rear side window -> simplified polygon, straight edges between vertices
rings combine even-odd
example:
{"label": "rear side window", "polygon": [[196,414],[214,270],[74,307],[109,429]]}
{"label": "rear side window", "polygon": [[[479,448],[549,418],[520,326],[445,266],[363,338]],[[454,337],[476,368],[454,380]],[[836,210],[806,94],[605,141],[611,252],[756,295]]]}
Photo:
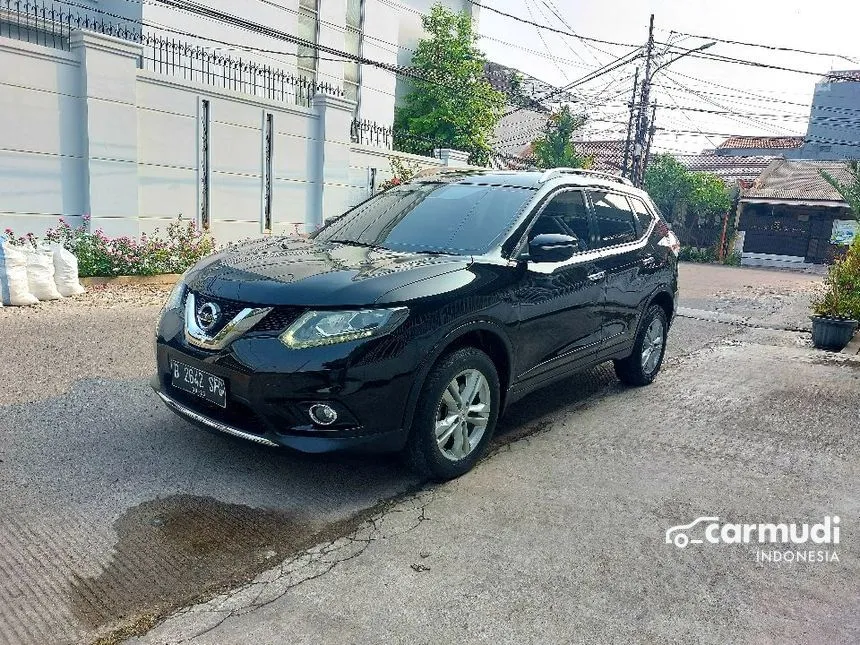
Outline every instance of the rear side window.
{"label": "rear side window", "polygon": [[607,247],[634,241],[638,238],[636,223],[636,217],[631,210],[626,197],[620,194],[597,191],[592,191],[591,198],[593,203],[595,219],[597,227],[597,247]]}
{"label": "rear side window", "polygon": [[653,219],[653,215],[639,198],[629,197],[631,203],[637,218],[640,224],[640,231],[645,232],[649,227]]}

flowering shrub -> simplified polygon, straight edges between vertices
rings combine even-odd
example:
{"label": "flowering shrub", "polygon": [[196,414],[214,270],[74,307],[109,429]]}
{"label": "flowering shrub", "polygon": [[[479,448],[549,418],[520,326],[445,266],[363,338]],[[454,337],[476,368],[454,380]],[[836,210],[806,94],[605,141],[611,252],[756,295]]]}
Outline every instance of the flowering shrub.
{"label": "flowering shrub", "polygon": [[58,228],[49,229],[41,240],[31,233],[17,237],[11,229],[6,229],[5,234],[11,244],[36,246],[41,242],[59,243],[77,257],[80,277],[106,277],[122,275],[154,275],[166,273],[181,273],[214,250],[214,242],[209,234],[198,229],[194,222],[183,221],[181,217],[169,225],[163,237],[156,228],[153,235],[142,234],[139,238],[126,237],[108,238],[100,228],[93,232],[88,232],[89,216],[84,216],[84,224],[74,229],[61,217]]}
{"label": "flowering shrub", "polygon": [[393,187],[398,186],[411,180],[421,169],[419,165],[414,163],[411,164],[396,157],[390,157],[389,161],[393,177],[381,184],[378,188],[379,192],[383,192]]}

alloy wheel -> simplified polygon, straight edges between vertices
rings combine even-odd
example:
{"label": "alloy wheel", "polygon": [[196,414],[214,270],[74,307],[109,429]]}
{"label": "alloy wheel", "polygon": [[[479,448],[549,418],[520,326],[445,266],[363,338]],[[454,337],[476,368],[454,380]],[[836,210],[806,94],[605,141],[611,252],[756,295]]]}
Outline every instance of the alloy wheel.
{"label": "alloy wheel", "polygon": [[435,428],[436,440],[440,451],[449,460],[458,461],[469,455],[480,443],[488,424],[491,410],[491,398],[489,382],[481,372],[475,369],[468,369],[459,373],[447,386],[437,408]]}
{"label": "alloy wheel", "polygon": [[641,363],[643,371],[647,374],[651,374],[656,367],[661,357],[664,341],[664,327],[660,318],[654,318],[649,325],[643,339],[641,357]]}

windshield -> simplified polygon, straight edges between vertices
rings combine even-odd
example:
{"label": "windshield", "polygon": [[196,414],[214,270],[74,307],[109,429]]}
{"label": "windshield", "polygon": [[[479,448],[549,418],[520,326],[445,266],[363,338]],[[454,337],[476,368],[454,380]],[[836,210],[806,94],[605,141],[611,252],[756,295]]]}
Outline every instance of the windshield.
{"label": "windshield", "polygon": [[379,247],[396,251],[449,253],[464,255],[486,253],[506,234],[534,193],[534,189],[524,188],[462,184],[430,183],[413,183],[391,189],[361,204],[341,217],[328,224],[317,233],[316,240],[340,242]]}

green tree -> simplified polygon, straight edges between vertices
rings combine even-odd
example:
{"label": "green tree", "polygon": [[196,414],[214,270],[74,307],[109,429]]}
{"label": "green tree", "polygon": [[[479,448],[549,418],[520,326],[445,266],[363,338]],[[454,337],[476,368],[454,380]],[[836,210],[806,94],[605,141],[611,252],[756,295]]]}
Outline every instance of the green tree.
{"label": "green tree", "polygon": [[[684,243],[699,239],[696,233],[699,228],[712,230],[719,225],[724,214],[730,211],[732,204],[732,197],[728,188],[718,176],[708,173],[691,172],[673,157],[666,154],[656,156],[647,168],[645,175],[645,188]],[[716,244],[717,240],[711,242]]]}
{"label": "green tree", "polygon": [[476,45],[477,38],[469,15],[465,12],[455,13],[436,3],[429,14],[422,16],[423,27],[429,36],[420,41],[412,59],[411,68],[417,76],[411,80],[411,90],[395,113],[395,147],[402,151],[426,155],[435,147],[448,147],[469,152],[471,163],[484,165],[489,158],[489,139],[502,114],[506,97],[490,85],[484,74],[485,57]]}
{"label": "green tree", "polygon": [[575,131],[582,127],[586,121],[586,117],[572,114],[570,108],[565,105],[560,110],[553,113],[548,120],[544,134],[542,138],[532,142],[532,146],[538,168],[545,169],[561,167],[578,168],[589,168],[594,158],[577,153],[572,142],[572,137]]}
{"label": "green tree", "polygon": [[849,161],[847,170],[852,179],[849,183],[843,183],[836,179],[833,175],[826,171],[822,170],[820,171],[825,180],[833,186],[837,190],[849,207],[854,217],[860,221],[860,162],[856,161]]}

